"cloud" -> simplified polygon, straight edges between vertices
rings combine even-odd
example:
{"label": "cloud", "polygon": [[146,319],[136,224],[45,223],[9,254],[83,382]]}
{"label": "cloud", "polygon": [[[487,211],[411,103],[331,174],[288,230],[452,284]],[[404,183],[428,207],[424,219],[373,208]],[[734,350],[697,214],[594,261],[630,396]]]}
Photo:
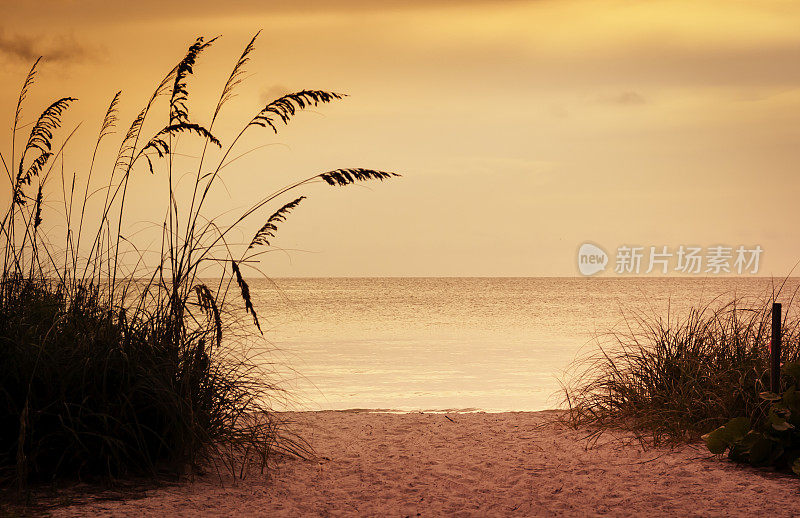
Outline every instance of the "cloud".
{"label": "cloud", "polygon": [[87,55],[86,49],[72,36],[63,35],[47,39],[28,35],[10,34],[0,28],[0,55],[17,61],[30,62],[41,56],[47,61],[60,62],[82,61]]}
{"label": "cloud", "polygon": [[601,96],[598,101],[605,104],[613,104],[625,106],[633,106],[646,104],[647,100],[640,94],[634,91],[625,91],[609,96]]}
{"label": "cloud", "polygon": [[265,88],[261,90],[260,97],[262,104],[265,104],[275,100],[278,98],[290,93],[292,91],[283,85],[277,84]]}
{"label": "cloud", "polygon": [[[119,17],[137,18],[151,16],[153,12],[157,16],[186,17],[190,9],[193,15],[218,14],[223,10],[228,14],[257,13],[327,13],[357,11],[374,11],[428,9],[485,5],[502,7],[509,5],[525,3],[532,0],[343,0],[307,0],[300,2],[293,0],[271,0],[267,2],[260,0],[241,0],[224,6],[217,0],[196,0],[192,2],[164,2],[160,0],[140,0],[137,4],[137,9],[131,10],[126,2],[109,2],[105,0],[84,0],[80,2],[59,0],[41,0],[27,8],[31,12],[35,12],[44,6],[48,14],[71,17],[89,12],[94,16],[106,19],[115,19]],[[27,9],[21,5],[20,11]]]}

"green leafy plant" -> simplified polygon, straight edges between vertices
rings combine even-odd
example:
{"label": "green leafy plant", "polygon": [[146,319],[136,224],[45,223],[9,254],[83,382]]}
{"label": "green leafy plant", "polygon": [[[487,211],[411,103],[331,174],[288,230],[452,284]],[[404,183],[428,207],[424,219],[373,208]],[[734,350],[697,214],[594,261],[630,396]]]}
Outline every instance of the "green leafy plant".
{"label": "green leafy plant", "polygon": [[800,391],[800,363],[793,362],[784,364],[782,369],[785,379],[789,380],[789,387],[781,394],[770,392],[763,392],[758,395],[767,408],[764,418],[754,426],[749,417],[738,417],[731,420],[724,425],[702,436],[707,447],[713,454],[723,454],[727,451],[731,460],[759,467],[770,466],[780,469],[790,469],[796,474],[800,475]]}

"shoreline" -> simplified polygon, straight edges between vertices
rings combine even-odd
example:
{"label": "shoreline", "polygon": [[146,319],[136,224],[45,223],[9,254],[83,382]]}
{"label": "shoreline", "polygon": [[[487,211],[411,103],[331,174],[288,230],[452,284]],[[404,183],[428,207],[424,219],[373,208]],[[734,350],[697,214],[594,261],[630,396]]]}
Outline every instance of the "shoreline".
{"label": "shoreline", "polygon": [[512,415],[519,414],[539,414],[562,413],[568,411],[565,409],[551,408],[539,410],[489,410],[477,408],[468,408],[437,409],[415,410],[409,410],[385,408],[359,408],[337,409],[311,410],[295,410],[277,411],[276,414],[298,415],[309,414],[338,413],[367,414],[393,414],[397,415],[414,414],[436,415],[448,413],[459,414],[508,414]]}
{"label": "shoreline", "polygon": [[288,413],[301,435],[315,448],[317,457],[311,460],[283,459],[266,476],[252,475],[241,481],[226,475],[207,474],[185,483],[146,490],[133,498],[110,500],[100,498],[50,510],[53,516],[223,516],[230,515],[277,516],[634,516],[642,515],[723,516],[769,513],[773,516],[792,516],[799,486],[796,478],[742,467],[714,457],[697,444],[643,450],[632,436],[611,431],[590,439],[591,430],[575,430],[556,422],[559,410],[497,413],[388,413],[363,409],[347,411],[305,411]]}

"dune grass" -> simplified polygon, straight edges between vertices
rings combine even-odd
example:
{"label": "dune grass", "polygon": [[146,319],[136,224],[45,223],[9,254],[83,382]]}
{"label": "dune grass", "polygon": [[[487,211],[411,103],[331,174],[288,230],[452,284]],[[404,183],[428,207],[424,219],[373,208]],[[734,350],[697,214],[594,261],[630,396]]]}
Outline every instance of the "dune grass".
{"label": "dune grass", "polygon": [[[564,384],[569,420],[575,425],[590,425],[598,430],[619,429],[635,432],[642,440],[651,443],[693,441],[734,417],[749,417],[754,424],[763,421],[769,406],[758,395],[768,389],[768,364],[771,327],[771,305],[777,293],[761,302],[750,302],[736,297],[726,304],[714,303],[691,310],[684,316],[629,313],[626,318],[627,329],[600,336],[595,350],[579,359],[572,367],[572,373]],[[797,361],[800,325],[789,302],[785,309],[782,331],[783,361]]]}
{"label": "dune grass", "polygon": [[[198,39],[157,87],[121,138],[111,163],[100,160],[116,129],[121,92],[114,95],[100,128],[88,170],[80,176],[65,172],[63,151],[74,134],[61,129],[64,114],[76,100],[69,97],[56,100],[28,125],[25,120],[26,96],[35,85],[39,61],[35,62],[24,82],[16,107],[10,153],[1,157],[10,187],[10,205],[0,225],[3,248],[0,300],[0,480],[23,489],[31,481],[47,481],[62,477],[105,478],[137,474],[184,473],[216,462],[241,476],[249,458],[264,467],[273,452],[307,455],[309,446],[283,429],[279,415],[271,411],[271,401],[282,394],[267,372],[267,362],[249,347],[246,337],[262,331],[243,268],[256,268],[260,254],[269,249],[278,225],[305,197],[292,192],[315,182],[339,187],[369,180],[386,180],[396,174],[368,169],[338,169],[316,174],[266,194],[225,224],[206,206],[226,167],[236,159],[243,135],[268,129],[275,133],[303,109],[343,99],[343,94],[308,89],[281,97],[260,109],[225,146],[214,126],[241,83],[258,35],[247,44],[228,77],[207,126],[190,117],[190,83],[196,64],[215,40]],[[166,178],[166,192],[153,197],[154,213],[163,214],[158,250],[137,248],[125,220],[129,182],[150,173]],[[193,186],[188,191],[176,189],[179,170],[174,163],[180,135],[194,146]],[[257,217],[264,223],[249,242],[236,243],[232,231]],[[65,221],[62,241],[48,227],[49,217]],[[102,200],[98,214],[88,210],[96,200]],[[61,183],[61,200],[50,185]],[[145,136],[150,124],[159,128]],[[19,135],[30,126],[27,138]]]}

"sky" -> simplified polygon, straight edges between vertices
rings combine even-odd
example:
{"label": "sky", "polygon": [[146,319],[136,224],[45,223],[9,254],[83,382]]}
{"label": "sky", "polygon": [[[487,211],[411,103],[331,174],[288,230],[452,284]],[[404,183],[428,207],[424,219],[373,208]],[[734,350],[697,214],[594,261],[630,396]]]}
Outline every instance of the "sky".
{"label": "sky", "polygon": [[[102,117],[114,93],[122,89],[119,131],[101,148],[97,177],[107,174],[122,135],[157,83],[198,36],[221,36],[199,59],[190,84],[190,113],[206,125],[228,74],[250,38],[261,29],[245,82],[227,106],[215,131],[225,145],[266,102],[293,90],[318,89],[347,93],[346,99],[301,113],[276,135],[268,131],[249,132],[238,149],[248,153],[229,167],[208,206],[208,216],[225,218],[291,181],[340,167],[365,167],[401,173],[400,179],[339,189],[316,184],[298,193],[309,196],[281,227],[260,268],[270,276],[578,276],[577,249],[586,242],[601,246],[610,256],[609,276],[619,247],[762,247],[758,275],[786,276],[800,259],[798,232],[800,181],[800,3],[782,0],[742,1],[681,0],[391,1],[154,2],[44,1],[35,3],[0,1],[0,118],[11,126],[18,91],[34,58],[45,56],[21,117],[28,124],[49,101],[68,95],[79,99],[66,115],[64,135],[80,124],[64,156],[67,175],[84,176]],[[126,235],[143,249],[155,247],[147,229],[158,228],[165,212],[164,174],[151,175],[144,164],[131,179]],[[236,239],[245,244],[269,214],[269,210],[244,224]],[[185,155],[175,160],[187,173],[197,150],[187,137]],[[47,208],[58,213],[60,183]],[[11,144],[9,131],[0,135],[4,157]],[[46,219],[58,233],[58,216]]]}

